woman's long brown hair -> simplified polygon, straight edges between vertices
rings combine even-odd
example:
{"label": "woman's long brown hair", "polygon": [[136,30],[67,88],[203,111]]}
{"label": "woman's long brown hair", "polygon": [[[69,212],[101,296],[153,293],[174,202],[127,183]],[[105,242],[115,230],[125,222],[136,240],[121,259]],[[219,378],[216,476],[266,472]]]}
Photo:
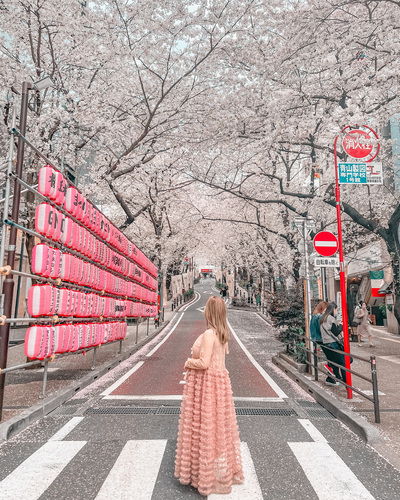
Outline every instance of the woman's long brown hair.
{"label": "woman's long brown hair", "polygon": [[213,296],[208,299],[204,312],[205,317],[207,321],[209,327],[213,329],[217,334],[222,344],[224,344],[229,341],[230,337],[230,332],[227,324],[226,315],[226,308],[225,303],[221,297]]}

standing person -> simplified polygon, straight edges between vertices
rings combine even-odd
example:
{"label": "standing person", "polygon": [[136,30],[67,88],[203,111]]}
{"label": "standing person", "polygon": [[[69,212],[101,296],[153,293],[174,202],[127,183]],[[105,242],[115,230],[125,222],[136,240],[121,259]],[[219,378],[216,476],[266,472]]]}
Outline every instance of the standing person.
{"label": "standing person", "polygon": [[225,298],[227,294],[227,288],[225,285],[221,288],[220,295]]}
{"label": "standing person", "polygon": [[358,341],[358,345],[361,347],[362,346],[361,341],[361,337],[364,335],[368,336],[369,342],[369,347],[376,347],[372,342],[372,338],[370,326],[369,313],[367,307],[366,302],[361,302],[361,308],[357,312],[357,316],[361,321],[357,328]]}
{"label": "standing person", "polygon": [[182,484],[192,484],[202,495],[231,493],[232,484],[241,484],[244,480],[241,458],[239,434],[229,374],[225,367],[225,354],[229,353],[228,344],[230,334],[226,319],[226,307],[222,298],[214,296],[208,299],[204,313],[209,328],[195,341],[192,350],[192,357],[185,362],[186,373],[179,425],[178,438],[175,466],[175,475]]}
{"label": "standing person", "polygon": [[[314,344],[314,349],[316,349],[316,345],[320,345],[328,360],[328,356],[326,354],[327,348],[325,351],[323,344],[321,335],[320,322],[322,316],[326,309],[329,304],[325,301],[320,301],[314,310],[310,322],[310,337]],[[339,383],[335,381],[335,379],[329,376],[326,379],[326,384],[334,386],[339,385]],[[329,371],[333,372],[333,364],[332,366],[329,361],[326,366]]]}
{"label": "standing person", "polygon": [[[332,351],[331,349],[339,350],[343,350],[342,342],[340,337],[341,331],[336,319],[337,311],[337,307],[336,303],[332,302],[328,304],[328,305],[320,320],[320,327],[322,340],[322,344],[321,346],[328,360],[339,365],[345,366],[345,362],[344,355],[340,353]],[[346,370],[339,370],[339,367],[332,364],[331,367],[336,378],[346,382]],[[341,384],[334,380],[334,382],[326,381],[326,384],[334,386]]]}

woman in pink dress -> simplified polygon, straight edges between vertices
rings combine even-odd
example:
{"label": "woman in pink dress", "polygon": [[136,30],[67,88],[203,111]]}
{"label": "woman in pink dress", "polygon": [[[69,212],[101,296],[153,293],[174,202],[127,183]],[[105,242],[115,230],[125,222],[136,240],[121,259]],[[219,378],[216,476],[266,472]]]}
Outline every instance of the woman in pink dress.
{"label": "woman in pink dress", "polygon": [[242,467],[239,434],[229,374],[225,367],[225,354],[229,353],[228,344],[230,334],[226,319],[226,307],[222,298],[214,296],[207,301],[204,313],[209,327],[195,342],[192,349],[192,357],[185,362],[186,376],[179,425],[175,470],[175,475],[182,484],[192,484],[202,495],[231,493],[232,485],[243,483],[244,479]]}

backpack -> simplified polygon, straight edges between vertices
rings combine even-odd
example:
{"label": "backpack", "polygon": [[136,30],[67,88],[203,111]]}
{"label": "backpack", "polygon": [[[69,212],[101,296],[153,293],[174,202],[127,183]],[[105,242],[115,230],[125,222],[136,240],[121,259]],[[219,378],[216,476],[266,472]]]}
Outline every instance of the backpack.
{"label": "backpack", "polygon": [[361,322],[361,318],[357,316],[359,311],[360,311],[360,307],[358,305],[355,309],[353,320],[353,323],[357,325],[359,325]]}

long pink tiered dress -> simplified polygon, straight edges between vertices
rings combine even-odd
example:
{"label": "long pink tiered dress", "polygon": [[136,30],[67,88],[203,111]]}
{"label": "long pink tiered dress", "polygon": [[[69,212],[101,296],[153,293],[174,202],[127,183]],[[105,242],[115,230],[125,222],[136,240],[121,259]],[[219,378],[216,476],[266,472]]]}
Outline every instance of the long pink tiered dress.
{"label": "long pink tiered dress", "polygon": [[187,371],[180,416],[175,467],[175,475],[182,484],[191,484],[203,495],[214,493],[230,493],[233,484],[241,484],[244,480],[241,459],[239,434],[229,374],[225,367],[225,355],[228,351],[228,345],[221,343],[216,333],[211,328],[198,337],[192,348],[193,357],[186,363]]}

